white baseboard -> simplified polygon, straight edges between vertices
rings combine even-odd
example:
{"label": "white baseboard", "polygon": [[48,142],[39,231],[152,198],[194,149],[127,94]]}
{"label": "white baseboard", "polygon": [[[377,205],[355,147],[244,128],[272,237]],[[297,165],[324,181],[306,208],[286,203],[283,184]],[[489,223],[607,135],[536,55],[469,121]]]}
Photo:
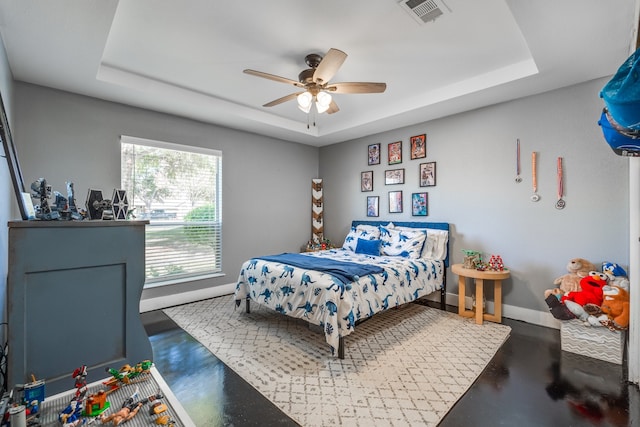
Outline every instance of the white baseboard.
{"label": "white baseboard", "polygon": [[[502,309],[502,317],[551,328],[560,329],[561,322],[553,317],[549,312],[543,312],[520,307],[507,305],[503,304]],[[458,295],[446,293],[446,304],[458,307]],[[430,301],[440,302],[440,295],[438,291],[426,297]],[[493,312],[493,302],[487,300],[487,311]],[[472,307],[472,297],[466,297],[466,307]]]}
{"label": "white baseboard", "polygon": [[[223,285],[192,291],[182,292],[160,297],[142,299],[140,303],[140,313],[155,310],[220,296],[233,294],[235,290],[235,282]],[[550,313],[513,306],[503,304],[503,317],[537,325],[556,329],[560,329],[560,321],[554,318]],[[458,307],[458,294],[446,294],[446,304]],[[440,302],[440,293],[436,292],[426,297],[428,300]],[[493,313],[493,302],[487,300],[487,310]],[[466,297],[467,307],[471,307],[471,297]]]}
{"label": "white baseboard", "polygon": [[235,290],[235,283],[231,283],[229,284],[221,285],[198,290],[174,293],[170,295],[151,298],[141,299],[140,304],[140,313],[166,308],[220,296],[233,294]]}

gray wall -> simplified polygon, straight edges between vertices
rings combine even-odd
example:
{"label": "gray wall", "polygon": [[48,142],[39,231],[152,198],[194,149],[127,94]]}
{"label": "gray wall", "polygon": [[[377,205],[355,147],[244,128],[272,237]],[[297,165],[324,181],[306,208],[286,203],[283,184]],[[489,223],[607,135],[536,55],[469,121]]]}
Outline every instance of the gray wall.
{"label": "gray wall", "polygon": [[[552,286],[553,279],[567,272],[565,267],[570,258],[581,257],[593,262],[614,261],[628,267],[628,159],[616,156],[607,145],[597,124],[603,104],[597,95],[607,79],[603,79],[554,91],[356,140],[320,148],[320,174],[325,184],[325,228],[328,239],[342,242],[352,219],[365,219],[366,195],[380,195],[380,220],[407,220],[425,218],[411,216],[409,200],[412,192],[428,191],[429,201],[429,220],[450,222],[453,228],[450,247],[453,262],[462,262],[462,249],[474,249],[489,255],[500,254],[513,276],[503,286],[504,313],[531,320],[537,314],[526,309],[547,313],[542,291]],[[434,160],[437,165],[437,185],[433,187],[418,187],[418,164]],[[556,158],[564,157],[566,209],[556,210]],[[409,160],[409,137],[427,133],[427,158],[416,160]],[[403,163],[392,167],[387,164],[387,143],[403,140]],[[402,189],[404,197],[403,214],[388,214],[387,192]],[[542,200],[532,203],[531,151],[538,152],[538,191]],[[405,168],[405,185],[384,186],[384,170]],[[382,164],[367,166],[367,145],[382,143]],[[360,193],[360,171],[374,170],[374,192]],[[522,184],[515,184],[516,137],[521,139]],[[457,278],[449,274],[449,293],[457,293]]]}
{"label": "gray wall", "polygon": [[[311,147],[229,129],[24,83],[18,82],[15,87],[16,109],[15,136],[26,186],[41,176],[45,178],[54,188],[66,195],[65,181],[74,181],[79,204],[84,204],[88,188],[98,188],[110,195],[113,189],[120,187],[120,135],[125,135],[222,150],[223,156],[223,277],[191,284],[150,289],[145,292],[145,298],[166,295],[178,291],[190,291],[209,286],[235,282],[242,262],[255,255],[298,250],[311,236],[311,179],[318,176],[318,148]],[[65,248],[71,257],[78,248]]]}
{"label": "gray wall", "polygon": [[[597,123],[602,105],[597,93],[607,80],[600,80],[319,149],[18,82],[14,88],[14,134],[26,183],[45,176],[55,189],[63,189],[66,180],[75,181],[80,203],[89,187],[110,190],[119,186],[120,159],[118,138],[122,134],[223,150],[224,277],[179,287],[180,292],[235,282],[241,262],[254,255],[297,250],[309,237],[310,179],[319,176],[325,180],[325,224],[327,237],[340,244],[352,219],[364,219],[366,195],[381,195],[381,220],[412,220],[409,202],[411,192],[429,192],[429,220],[452,223],[451,250],[453,263],[462,261],[461,248],[502,255],[513,276],[504,285],[505,315],[536,322],[535,316],[549,316],[541,295],[564,270],[569,258],[582,257],[597,263],[609,260],[628,266],[628,160],[614,155],[603,139]],[[556,211],[556,157],[564,156],[566,209]],[[437,186],[422,188],[418,186],[418,165],[425,161],[437,161]],[[427,133],[427,159],[409,160],[409,136]],[[541,202],[531,203],[530,152],[539,152],[538,176]],[[389,214],[385,197],[390,190],[404,190],[404,214]],[[386,144],[403,140],[403,164],[391,167],[386,164]],[[407,183],[396,186],[384,186],[384,169],[404,167]],[[382,143],[383,164],[367,167],[366,145]],[[515,185],[515,138],[521,138],[523,182]],[[374,193],[360,193],[360,171],[374,170]],[[145,291],[145,297],[168,295],[179,288],[167,287]],[[457,294],[457,280],[449,274],[449,293]]]}

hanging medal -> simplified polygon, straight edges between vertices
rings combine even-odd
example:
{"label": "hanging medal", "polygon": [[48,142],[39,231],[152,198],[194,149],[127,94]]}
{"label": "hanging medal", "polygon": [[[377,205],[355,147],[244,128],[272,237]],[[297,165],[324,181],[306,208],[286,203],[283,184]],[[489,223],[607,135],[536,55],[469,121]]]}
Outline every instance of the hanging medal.
{"label": "hanging medal", "polygon": [[534,202],[540,201],[540,197],[537,193],[537,173],[536,169],[537,161],[537,154],[536,152],[532,152],[532,175],[533,191],[533,195],[529,198]]}
{"label": "hanging medal", "polygon": [[563,176],[562,161],[562,157],[558,157],[557,162],[557,173],[558,195],[558,199],[555,205],[556,209],[563,209],[567,203],[563,199]]}
{"label": "hanging medal", "polygon": [[521,140],[517,139],[516,144],[516,175],[515,182],[518,183],[522,182],[522,179],[520,175],[521,171],[520,154],[520,141]]}

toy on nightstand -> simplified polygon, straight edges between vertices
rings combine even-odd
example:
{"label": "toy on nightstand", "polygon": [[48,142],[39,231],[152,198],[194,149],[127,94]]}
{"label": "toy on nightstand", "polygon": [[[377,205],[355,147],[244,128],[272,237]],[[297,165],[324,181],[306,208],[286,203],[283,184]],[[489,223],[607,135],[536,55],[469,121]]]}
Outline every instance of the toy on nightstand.
{"label": "toy on nightstand", "polygon": [[472,250],[462,249],[461,251],[465,254],[463,264],[463,268],[471,269],[475,269],[479,264],[482,264],[482,259],[481,252],[476,251]]}
{"label": "toy on nightstand", "polygon": [[493,271],[504,271],[504,264],[502,259],[500,255],[491,255],[491,257],[489,263],[489,269]]}

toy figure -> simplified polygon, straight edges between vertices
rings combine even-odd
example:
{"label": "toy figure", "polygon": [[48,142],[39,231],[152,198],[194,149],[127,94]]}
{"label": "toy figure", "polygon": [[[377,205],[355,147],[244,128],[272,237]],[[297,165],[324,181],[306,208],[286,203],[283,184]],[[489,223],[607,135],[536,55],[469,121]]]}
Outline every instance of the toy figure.
{"label": "toy figure", "polygon": [[74,427],[79,425],[84,424],[85,420],[81,416],[82,408],[81,401],[72,400],[66,408],[60,413],[58,418],[61,423],[64,427]]}
{"label": "toy figure", "polygon": [[603,301],[603,289],[608,282],[608,278],[606,274],[595,271],[591,271],[588,275],[580,280],[580,290],[566,293],[559,300],[556,296],[552,294],[547,297],[545,301],[549,307],[551,313],[557,320],[570,320],[577,317],[582,318],[583,307],[588,304],[593,304],[600,306]]}
{"label": "toy figure", "polygon": [[48,203],[48,200],[51,196],[52,189],[50,185],[47,185],[46,179],[40,178],[32,183],[30,188],[33,192],[32,197],[40,199],[40,204],[36,208],[36,218],[43,220],[56,220],[60,218],[60,216],[58,212],[54,210],[52,211]]}
{"label": "toy figure", "polygon": [[86,379],[87,375],[87,365],[82,365],[81,367],[74,370],[72,376],[75,380],[75,386],[76,390],[75,399],[80,401],[84,399],[87,391]]}
{"label": "toy figure", "polygon": [[136,388],[135,392],[123,402],[122,409],[108,416],[100,415],[100,419],[103,424],[112,421],[113,425],[116,426],[133,418],[144,404],[157,397],[153,396],[143,400],[136,400],[140,391]]}
{"label": "toy figure", "polygon": [[153,364],[150,360],[145,360],[140,362],[133,367],[127,364],[123,366],[118,370],[111,368],[106,368],[106,372],[110,374],[112,378],[102,383],[115,390],[120,387],[119,383],[125,384],[129,384],[135,380],[145,380],[148,373]]}
{"label": "toy figure", "polygon": [[111,421],[115,427],[133,418],[139,411],[143,404],[142,402],[135,402],[123,407],[123,408],[118,411],[108,416],[100,415],[100,419],[104,425],[105,424]]}
{"label": "toy figure", "polygon": [[83,415],[95,417],[101,414],[105,411],[110,408],[110,403],[106,399],[107,394],[104,390],[100,390],[96,393],[92,394],[88,396],[85,402],[85,409]]}

